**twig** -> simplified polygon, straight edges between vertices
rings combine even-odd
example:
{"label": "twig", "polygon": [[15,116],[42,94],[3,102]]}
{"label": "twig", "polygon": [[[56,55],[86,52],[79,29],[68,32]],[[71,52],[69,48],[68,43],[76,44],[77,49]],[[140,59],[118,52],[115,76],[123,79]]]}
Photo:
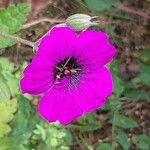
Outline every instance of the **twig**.
{"label": "twig", "polygon": [[13,36],[15,35],[10,35],[5,33],[1,33],[0,31],[0,37],[10,39],[17,42],[21,43],[25,45],[27,45],[33,48],[34,48],[36,44],[33,42],[23,39],[19,37]]}
{"label": "twig", "polygon": [[54,23],[62,23],[66,21],[62,19],[59,20],[57,19],[44,18],[40,18],[40,19],[27,23],[22,26],[22,29],[25,29],[38,24],[41,23],[45,22]]}
{"label": "twig", "polygon": [[146,13],[142,12],[144,11],[134,9],[134,8],[126,6],[124,4],[120,4],[115,7],[120,10],[125,12],[134,14],[145,18],[146,19],[150,19],[150,15]]}

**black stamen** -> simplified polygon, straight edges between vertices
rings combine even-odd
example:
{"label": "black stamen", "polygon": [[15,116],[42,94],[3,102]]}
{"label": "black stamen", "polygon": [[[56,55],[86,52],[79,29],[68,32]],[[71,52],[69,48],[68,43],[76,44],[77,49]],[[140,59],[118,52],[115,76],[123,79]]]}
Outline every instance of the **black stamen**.
{"label": "black stamen", "polygon": [[64,77],[69,76],[73,77],[73,76],[81,71],[81,65],[78,64],[76,58],[72,57],[68,57],[63,60],[57,63],[54,69],[54,81],[57,79],[62,79]]}

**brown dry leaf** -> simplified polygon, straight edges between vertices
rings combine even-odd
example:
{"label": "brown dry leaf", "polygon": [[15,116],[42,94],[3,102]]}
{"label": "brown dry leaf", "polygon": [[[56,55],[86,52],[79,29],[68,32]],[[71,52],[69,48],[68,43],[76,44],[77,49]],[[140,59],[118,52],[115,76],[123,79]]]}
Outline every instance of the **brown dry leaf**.
{"label": "brown dry leaf", "polygon": [[52,0],[28,0],[29,3],[31,7],[31,9],[28,20],[29,21],[33,20],[34,19],[38,17],[36,16],[40,16],[39,15],[43,9],[45,9],[47,6],[51,1]]}
{"label": "brown dry leaf", "polygon": [[0,0],[0,8],[4,8],[8,7],[11,1],[12,0]]}
{"label": "brown dry leaf", "polygon": [[134,37],[139,38],[145,34],[146,32],[146,28],[143,26],[136,26],[132,31],[131,33]]}

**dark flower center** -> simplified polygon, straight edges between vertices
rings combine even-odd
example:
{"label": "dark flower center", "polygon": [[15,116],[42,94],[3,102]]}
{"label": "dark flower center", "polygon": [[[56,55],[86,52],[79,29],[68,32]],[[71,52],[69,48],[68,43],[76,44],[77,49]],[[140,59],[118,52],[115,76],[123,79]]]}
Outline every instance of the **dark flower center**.
{"label": "dark flower center", "polygon": [[69,77],[69,76],[71,77],[75,76],[81,72],[81,64],[80,66],[77,62],[77,59],[73,57],[70,57],[66,58],[57,63],[54,69],[54,80],[59,79],[61,79],[65,77]]}

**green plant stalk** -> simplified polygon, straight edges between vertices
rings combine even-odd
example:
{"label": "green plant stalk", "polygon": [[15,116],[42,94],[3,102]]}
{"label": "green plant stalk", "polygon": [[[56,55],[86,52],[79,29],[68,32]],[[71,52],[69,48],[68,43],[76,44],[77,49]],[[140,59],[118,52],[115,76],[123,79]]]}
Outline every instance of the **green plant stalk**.
{"label": "green plant stalk", "polygon": [[116,139],[115,136],[116,136],[115,132],[116,128],[115,123],[116,125],[116,116],[118,112],[118,109],[116,109],[115,111],[114,109],[113,116],[112,129],[112,150],[115,150]]}
{"label": "green plant stalk", "polygon": [[117,95],[115,99],[117,99],[117,102],[115,110],[114,109],[112,113],[113,115],[112,128],[112,150],[115,150],[116,142],[116,116],[118,115],[120,107],[121,107],[121,104],[119,102],[120,99]]}
{"label": "green plant stalk", "polygon": [[35,48],[36,44],[36,43],[23,39],[19,37],[17,37],[13,35],[8,35],[10,34],[0,32],[0,37],[10,39],[23,44],[26,45],[31,46],[29,47]]}

